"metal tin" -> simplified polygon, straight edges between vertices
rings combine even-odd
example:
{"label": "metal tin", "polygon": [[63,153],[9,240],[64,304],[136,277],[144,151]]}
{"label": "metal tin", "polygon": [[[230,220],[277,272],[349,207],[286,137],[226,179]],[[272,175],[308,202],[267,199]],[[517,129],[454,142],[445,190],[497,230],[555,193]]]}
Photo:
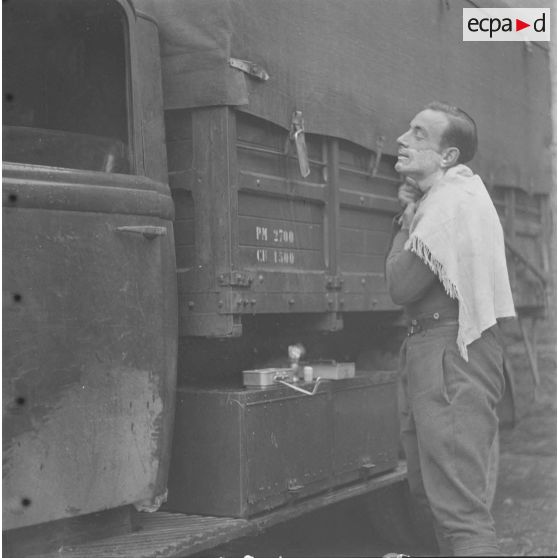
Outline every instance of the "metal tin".
{"label": "metal tin", "polygon": [[293,381],[294,375],[294,370],[291,368],[267,368],[265,369],[261,369],[247,370],[243,371],[243,385],[246,387],[265,388],[275,386],[277,385],[276,379],[290,382]]}
{"label": "metal tin", "polygon": [[312,366],[304,366],[303,371],[303,375],[305,383],[306,382],[312,382],[313,378],[313,370]]}

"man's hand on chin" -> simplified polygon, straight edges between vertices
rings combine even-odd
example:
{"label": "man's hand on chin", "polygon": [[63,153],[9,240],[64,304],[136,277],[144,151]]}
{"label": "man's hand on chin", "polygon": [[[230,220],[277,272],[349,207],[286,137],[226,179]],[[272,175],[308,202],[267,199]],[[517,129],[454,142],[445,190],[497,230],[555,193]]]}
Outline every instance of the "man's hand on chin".
{"label": "man's hand on chin", "polygon": [[417,202],[408,203],[402,215],[401,222],[401,230],[409,230],[412,221],[416,212],[417,206]]}
{"label": "man's hand on chin", "polygon": [[398,198],[401,206],[404,207],[411,203],[416,203],[422,197],[422,193],[418,187],[413,179],[407,177],[404,183],[399,187],[398,194]]}
{"label": "man's hand on chin", "polygon": [[398,193],[398,197],[400,204],[404,209],[404,211],[400,219],[401,228],[408,230],[417,208],[418,203],[422,196],[422,193],[413,179],[406,177],[405,181],[399,188]]}

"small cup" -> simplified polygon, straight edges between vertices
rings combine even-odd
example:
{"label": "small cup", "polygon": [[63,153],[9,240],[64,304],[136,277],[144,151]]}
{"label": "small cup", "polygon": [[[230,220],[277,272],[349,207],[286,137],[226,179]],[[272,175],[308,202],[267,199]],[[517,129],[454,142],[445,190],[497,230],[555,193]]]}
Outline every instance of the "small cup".
{"label": "small cup", "polygon": [[310,366],[304,366],[303,371],[303,373],[304,381],[308,383],[313,381],[313,368]]}

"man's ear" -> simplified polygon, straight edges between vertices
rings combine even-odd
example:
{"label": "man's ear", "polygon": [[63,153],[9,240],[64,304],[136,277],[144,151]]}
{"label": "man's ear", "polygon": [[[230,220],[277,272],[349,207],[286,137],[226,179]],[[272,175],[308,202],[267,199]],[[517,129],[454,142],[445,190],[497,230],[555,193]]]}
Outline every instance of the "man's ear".
{"label": "man's ear", "polygon": [[457,164],[458,159],[459,161],[460,152],[459,148],[455,147],[450,147],[442,150],[442,168],[449,168]]}

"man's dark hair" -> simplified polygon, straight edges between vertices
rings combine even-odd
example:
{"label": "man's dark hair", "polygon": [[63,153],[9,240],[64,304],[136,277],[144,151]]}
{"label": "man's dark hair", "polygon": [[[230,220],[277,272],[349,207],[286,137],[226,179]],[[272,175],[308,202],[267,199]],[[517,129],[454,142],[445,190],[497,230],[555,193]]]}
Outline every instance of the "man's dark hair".
{"label": "man's dark hair", "polygon": [[452,147],[458,147],[460,155],[456,163],[465,163],[471,160],[475,155],[477,148],[477,128],[474,120],[463,110],[444,102],[434,101],[424,107],[428,109],[443,113],[447,116],[449,123],[447,128],[443,134],[441,140],[443,148]]}

